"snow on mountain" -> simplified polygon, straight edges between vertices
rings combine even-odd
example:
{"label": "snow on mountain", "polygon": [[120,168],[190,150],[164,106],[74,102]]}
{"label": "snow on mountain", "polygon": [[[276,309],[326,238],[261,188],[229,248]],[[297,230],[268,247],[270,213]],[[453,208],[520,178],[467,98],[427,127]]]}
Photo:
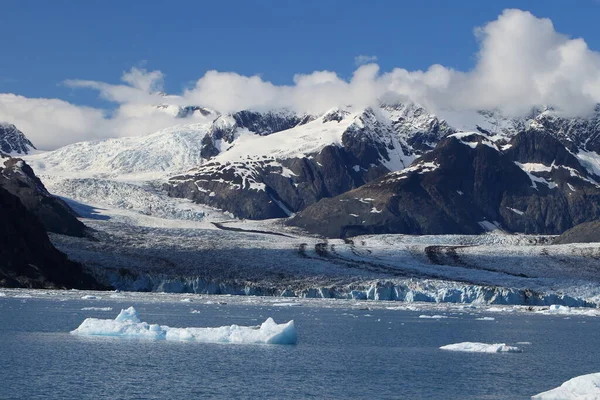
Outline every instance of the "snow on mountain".
{"label": "snow on mountain", "polygon": [[[268,218],[289,216],[322,199],[340,194],[374,180],[386,173],[403,170],[417,158],[427,154],[445,137],[459,133],[468,142],[469,132],[476,132],[488,138],[485,142],[478,140],[468,145],[477,146],[480,142],[505,151],[511,139],[521,132],[528,131],[548,134],[557,139],[579,161],[568,165],[558,159],[555,164],[576,168],[575,164],[583,166],[589,173],[578,170],[579,175],[593,182],[600,182],[600,111],[588,118],[563,118],[550,108],[540,108],[521,118],[508,118],[496,111],[458,112],[442,111],[437,115],[414,103],[384,104],[379,107],[362,109],[349,106],[332,110],[317,116],[298,114],[283,109],[264,112],[247,111],[225,114],[195,106],[184,107],[169,105],[156,106],[182,122],[193,120],[193,124],[177,125],[146,136],[78,143],[50,152],[27,156],[27,160],[39,174],[67,179],[102,179],[97,185],[85,184],[86,192],[95,202],[100,196],[92,196],[90,187],[105,188],[107,180],[134,183],[153,181],[168,182],[165,188],[170,195],[225,210],[243,218]],[[57,185],[64,197],[75,197],[75,193],[61,190],[75,190],[75,184]],[[549,178],[536,173],[533,178],[542,183]],[[549,167],[555,160],[545,159],[543,164]],[[86,202],[79,191],[77,199]],[[532,146],[545,146],[532,141]]]}
{"label": "snow on mountain", "polygon": [[368,182],[388,172],[406,168],[416,156],[407,150],[408,145],[395,134],[391,120],[385,113],[377,109],[357,109],[347,107],[333,109],[312,121],[266,136],[256,136],[249,132],[240,131],[237,138],[227,150],[222,152],[210,161],[181,175],[171,178],[165,186],[172,196],[186,198],[229,211],[241,218],[259,219],[285,217],[323,198],[339,194]]}
{"label": "snow on mountain", "polygon": [[27,157],[27,160],[38,173],[80,178],[87,177],[125,178],[133,180],[144,180],[157,179],[181,172],[193,166],[200,164],[203,160],[201,156],[202,138],[210,131],[211,122],[174,126],[146,136],[108,139],[100,141],[82,142],[72,144],[51,152],[42,153]]}
{"label": "snow on mountain", "polygon": [[15,125],[6,123],[0,123],[0,152],[10,155],[16,155],[29,154],[31,150],[35,150],[34,146],[31,142]]}

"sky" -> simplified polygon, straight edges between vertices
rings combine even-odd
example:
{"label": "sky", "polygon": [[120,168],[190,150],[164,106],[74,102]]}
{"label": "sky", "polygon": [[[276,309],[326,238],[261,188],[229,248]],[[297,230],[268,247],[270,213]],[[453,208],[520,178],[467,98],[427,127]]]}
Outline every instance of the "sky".
{"label": "sky", "polygon": [[[172,118],[147,107],[160,102],[203,105],[227,112],[245,108],[287,107],[302,112],[320,112],[348,101],[365,106],[382,99],[418,102],[433,110],[450,109],[497,108],[508,114],[524,113],[533,106],[551,103],[571,116],[585,114],[600,98],[600,36],[595,23],[600,11],[599,0],[493,1],[382,1],[285,0],[273,1],[135,1],[5,0],[1,1],[0,48],[4,56],[0,68],[0,120],[16,124],[40,148],[49,149],[82,140],[145,134],[173,124]],[[175,95],[165,100],[151,94],[159,90]]]}

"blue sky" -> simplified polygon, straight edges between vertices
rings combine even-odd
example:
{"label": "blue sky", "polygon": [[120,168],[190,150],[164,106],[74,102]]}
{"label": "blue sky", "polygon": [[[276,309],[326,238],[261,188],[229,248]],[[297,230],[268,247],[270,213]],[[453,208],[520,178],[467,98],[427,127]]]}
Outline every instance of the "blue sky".
{"label": "blue sky", "polygon": [[590,48],[596,50],[600,48],[596,19],[600,12],[600,3],[591,0],[499,1],[466,0],[462,1],[423,0],[417,1],[288,1],[141,1],[3,0],[0,47],[4,56],[0,69],[0,93],[15,93],[29,97],[57,97],[73,103],[105,107],[110,105],[99,99],[95,91],[68,88],[60,84],[65,79],[90,79],[117,84],[123,72],[134,66],[160,70],[165,74],[165,90],[177,93],[202,76],[206,70],[233,71],[243,75],[260,74],[263,79],[278,84],[290,84],[294,74],[323,70],[336,71],[341,78],[349,78],[355,69],[354,57],[361,54],[376,56],[383,72],[400,66],[409,70],[425,69],[436,63],[463,71],[473,67],[478,46],[472,29],[494,19],[506,8],[519,8],[530,11],[538,17],[550,17],[557,31],[576,37],[584,37]]}

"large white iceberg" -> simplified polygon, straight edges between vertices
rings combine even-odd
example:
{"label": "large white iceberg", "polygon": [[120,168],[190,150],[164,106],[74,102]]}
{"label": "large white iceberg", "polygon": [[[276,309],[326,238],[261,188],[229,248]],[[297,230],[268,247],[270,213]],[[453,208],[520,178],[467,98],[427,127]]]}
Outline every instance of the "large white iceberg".
{"label": "large white iceberg", "polygon": [[532,396],[532,399],[537,400],[551,400],[560,399],[564,400],[575,399],[584,399],[589,400],[600,399],[600,373],[593,373],[576,377],[565,382],[561,386],[551,390]]}
{"label": "large white iceberg", "polygon": [[520,348],[512,346],[509,346],[503,343],[490,344],[475,342],[463,342],[461,343],[452,344],[443,346],[439,347],[443,350],[454,351],[468,352],[489,353],[500,353],[504,352],[519,353],[523,351]]}
{"label": "large white iceberg", "polygon": [[270,344],[297,344],[297,335],[293,320],[283,324],[276,324],[273,319],[269,318],[259,326],[241,326],[235,325],[210,328],[176,328],[154,324],[150,324],[141,321],[133,306],[121,311],[114,320],[106,319],[88,318],[76,329],[70,334],[81,335],[127,337],[172,340],[187,340],[208,343]]}

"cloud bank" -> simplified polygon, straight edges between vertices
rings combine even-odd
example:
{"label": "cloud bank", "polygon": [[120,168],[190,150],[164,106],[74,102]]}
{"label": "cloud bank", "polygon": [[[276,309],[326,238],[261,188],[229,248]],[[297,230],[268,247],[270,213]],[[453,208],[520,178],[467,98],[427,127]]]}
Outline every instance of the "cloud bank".
{"label": "cloud bank", "polygon": [[11,94],[0,94],[0,120],[14,123],[41,148],[52,148],[76,141],[96,138],[140,135],[178,123],[172,116],[151,106],[159,104],[199,105],[223,112],[251,109],[289,108],[300,112],[319,113],[333,107],[349,104],[365,106],[381,102],[414,101],[435,112],[446,110],[498,109],[508,115],[523,115],[536,106],[551,105],[566,115],[578,116],[588,114],[600,100],[600,53],[590,50],[582,38],[572,38],[557,32],[549,19],[538,18],[526,11],[511,9],[503,11],[499,18],[473,30],[479,45],[475,66],[470,71],[459,71],[437,64],[425,70],[410,71],[400,68],[381,73],[372,56],[357,56],[355,61],[358,66],[349,80],[342,79],[333,71],[322,71],[294,75],[293,85],[275,85],[258,76],[245,76],[232,72],[207,71],[195,84],[178,95],[166,96],[159,93],[163,86],[164,76],[162,72],[133,68],[122,76],[122,84],[115,85],[91,80],[68,80],[63,83],[69,87],[95,89],[102,98],[115,103],[116,109],[111,113],[96,109],[78,106],[58,99],[33,99]]}

